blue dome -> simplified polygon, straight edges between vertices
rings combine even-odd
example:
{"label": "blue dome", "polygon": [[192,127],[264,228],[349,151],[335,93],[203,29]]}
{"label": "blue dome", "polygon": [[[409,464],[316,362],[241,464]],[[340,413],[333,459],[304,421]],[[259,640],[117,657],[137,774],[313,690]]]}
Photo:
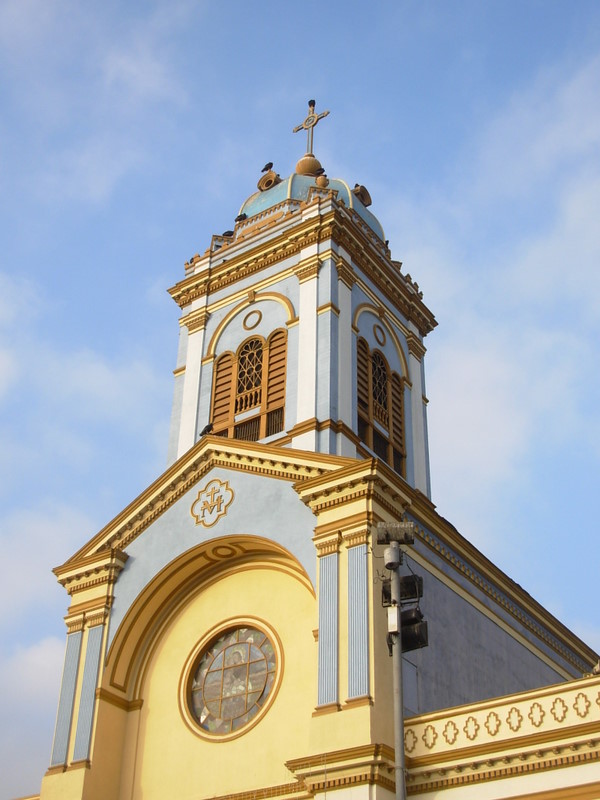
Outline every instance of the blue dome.
{"label": "blue dome", "polygon": [[[266,191],[259,191],[249,197],[241,207],[240,214],[245,214],[249,218],[285,201],[291,199],[302,201],[307,201],[310,188],[316,187],[315,177],[295,173]],[[353,193],[347,183],[340,179],[329,179],[327,190],[336,190],[338,201],[342,200],[347,207],[353,209],[383,242],[385,240],[382,226],[376,218]]]}

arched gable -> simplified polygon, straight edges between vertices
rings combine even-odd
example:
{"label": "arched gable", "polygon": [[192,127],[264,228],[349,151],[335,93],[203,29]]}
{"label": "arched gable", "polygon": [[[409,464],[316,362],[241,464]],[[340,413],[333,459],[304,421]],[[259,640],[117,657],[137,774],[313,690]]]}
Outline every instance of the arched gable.
{"label": "arched gable", "polygon": [[289,551],[271,540],[241,534],[237,536],[228,536],[202,543],[176,558],[152,579],[138,596],[125,616],[116,633],[109,649],[104,673],[103,688],[119,695],[124,702],[140,700],[146,666],[161,637],[162,632],[191,599],[207,589],[216,582],[245,570],[268,569],[283,573],[300,582],[311,595],[315,596],[314,588],[305,570]]}

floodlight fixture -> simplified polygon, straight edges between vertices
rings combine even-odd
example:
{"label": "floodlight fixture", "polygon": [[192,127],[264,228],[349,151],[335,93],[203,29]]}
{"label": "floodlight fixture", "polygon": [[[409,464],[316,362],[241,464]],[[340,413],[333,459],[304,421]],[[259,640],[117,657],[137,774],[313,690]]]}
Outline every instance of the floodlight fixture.
{"label": "floodlight fixture", "polygon": [[400,544],[409,545],[414,544],[414,536],[415,522],[404,519],[400,521],[382,522],[377,523],[377,544],[388,544],[393,541]]}

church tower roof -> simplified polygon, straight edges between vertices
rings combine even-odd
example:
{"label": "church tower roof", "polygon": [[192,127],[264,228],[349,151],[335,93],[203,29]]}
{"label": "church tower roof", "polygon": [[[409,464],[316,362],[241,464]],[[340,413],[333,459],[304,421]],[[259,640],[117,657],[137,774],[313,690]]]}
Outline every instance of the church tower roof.
{"label": "church tower roof", "polygon": [[308,115],[302,123],[293,129],[294,133],[303,130],[307,130],[307,149],[305,154],[296,164],[295,172],[283,180],[273,169],[273,163],[269,163],[262,169],[263,175],[258,182],[258,191],[249,197],[242,205],[239,216],[243,218],[251,218],[287,200],[308,201],[310,190],[316,188],[330,192],[332,197],[357,213],[370,229],[375,232],[381,241],[385,241],[384,232],[379,220],[366,208],[371,204],[371,198],[365,186],[356,184],[352,190],[345,180],[337,178],[329,179],[321,163],[313,154],[313,142],[314,128],[321,119],[327,116],[330,112],[326,111],[319,114],[315,113],[315,100],[309,100]]}

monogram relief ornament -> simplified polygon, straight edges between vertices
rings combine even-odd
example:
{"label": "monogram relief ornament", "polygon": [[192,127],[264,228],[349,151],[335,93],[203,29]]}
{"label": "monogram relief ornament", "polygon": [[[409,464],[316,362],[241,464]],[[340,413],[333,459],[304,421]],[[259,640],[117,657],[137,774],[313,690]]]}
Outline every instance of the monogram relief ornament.
{"label": "monogram relief ornament", "polygon": [[191,513],[197,523],[206,527],[211,527],[217,522],[220,517],[225,515],[229,506],[233,500],[234,496],[233,490],[229,486],[228,480],[223,482],[217,479],[212,479],[204,488],[199,490],[198,495],[191,507]]}

